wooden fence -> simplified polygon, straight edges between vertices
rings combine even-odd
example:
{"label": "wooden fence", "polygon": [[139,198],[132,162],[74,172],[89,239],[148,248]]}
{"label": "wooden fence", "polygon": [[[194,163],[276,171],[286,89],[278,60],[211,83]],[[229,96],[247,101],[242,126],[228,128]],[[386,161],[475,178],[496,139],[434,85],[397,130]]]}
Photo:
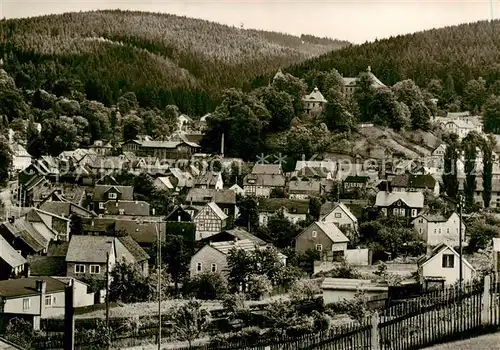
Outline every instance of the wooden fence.
{"label": "wooden fence", "polygon": [[[461,288],[453,287],[443,290],[429,292],[418,298],[411,299],[375,313],[362,322],[334,328],[327,331],[296,337],[281,337],[277,338],[257,337],[246,341],[193,346],[188,349],[197,350],[231,349],[276,350],[306,349],[329,350],[410,350],[423,348],[434,344],[494,331],[500,329],[500,276],[487,276],[482,280],[464,284]],[[120,336],[116,334],[113,345],[121,348],[141,339],[154,337],[154,329],[143,329],[140,333]],[[46,343],[39,348],[62,348],[63,337],[54,340],[52,344]],[[85,339],[76,339],[76,344],[85,344]],[[169,337],[167,326],[164,336]],[[187,347],[176,350],[187,350]]]}

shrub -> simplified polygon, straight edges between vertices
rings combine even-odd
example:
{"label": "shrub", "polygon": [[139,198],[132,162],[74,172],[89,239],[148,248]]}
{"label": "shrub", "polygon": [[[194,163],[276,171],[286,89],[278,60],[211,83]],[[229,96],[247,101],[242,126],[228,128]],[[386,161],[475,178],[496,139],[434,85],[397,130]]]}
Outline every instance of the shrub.
{"label": "shrub", "polygon": [[187,291],[188,295],[192,296],[198,299],[205,300],[209,300],[222,299],[226,295],[228,291],[228,287],[226,279],[219,273],[205,272],[196,275],[188,281],[187,286]]}
{"label": "shrub", "polygon": [[293,301],[298,302],[306,300],[312,300],[316,295],[321,293],[321,290],[317,283],[313,280],[307,279],[303,279],[295,282],[292,286],[290,290],[290,296]]}
{"label": "shrub", "polygon": [[246,318],[250,313],[250,309],[246,302],[245,295],[242,293],[237,293],[235,294],[227,294],[223,301],[223,306],[229,314],[230,319],[242,318]]}
{"label": "shrub", "polygon": [[266,296],[270,295],[272,289],[272,285],[269,279],[265,276],[261,275],[262,276],[256,275],[251,275],[247,284],[247,295],[253,300],[259,300]]}

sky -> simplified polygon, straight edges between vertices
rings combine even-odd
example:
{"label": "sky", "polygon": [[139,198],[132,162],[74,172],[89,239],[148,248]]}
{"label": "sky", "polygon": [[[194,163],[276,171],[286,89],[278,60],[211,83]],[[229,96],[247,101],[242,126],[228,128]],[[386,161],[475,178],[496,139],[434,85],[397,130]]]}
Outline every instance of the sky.
{"label": "sky", "polygon": [[196,1],[186,0],[106,0],[102,1],[94,0],[0,0],[0,18],[16,18],[74,11],[84,11],[102,9],[111,9],[134,10],[169,13],[191,17],[200,18],[240,27],[270,30],[299,35],[303,33],[323,37],[330,37],[349,41],[353,43],[360,43],[423,30],[481,20],[490,19],[492,6],[494,19],[500,15],[500,0],[351,0],[273,0],[200,0]]}

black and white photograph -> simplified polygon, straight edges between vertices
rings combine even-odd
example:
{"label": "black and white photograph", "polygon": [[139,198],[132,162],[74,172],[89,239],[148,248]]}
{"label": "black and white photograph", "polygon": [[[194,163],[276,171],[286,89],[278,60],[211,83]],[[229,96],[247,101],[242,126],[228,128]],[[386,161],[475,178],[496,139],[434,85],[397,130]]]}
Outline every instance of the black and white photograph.
{"label": "black and white photograph", "polygon": [[419,350],[500,350],[500,0],[0,0],[0,350]]}

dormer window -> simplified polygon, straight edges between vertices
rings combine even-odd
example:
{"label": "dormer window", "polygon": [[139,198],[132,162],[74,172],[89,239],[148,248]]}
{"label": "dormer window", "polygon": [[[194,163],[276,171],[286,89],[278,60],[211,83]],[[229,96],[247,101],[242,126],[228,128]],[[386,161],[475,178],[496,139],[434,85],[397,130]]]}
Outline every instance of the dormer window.
{"label": "dormer window", "polygon": [[108,193],[108,199],[117,199],[117,194],[115,193],[110,192],[112,193]]}

